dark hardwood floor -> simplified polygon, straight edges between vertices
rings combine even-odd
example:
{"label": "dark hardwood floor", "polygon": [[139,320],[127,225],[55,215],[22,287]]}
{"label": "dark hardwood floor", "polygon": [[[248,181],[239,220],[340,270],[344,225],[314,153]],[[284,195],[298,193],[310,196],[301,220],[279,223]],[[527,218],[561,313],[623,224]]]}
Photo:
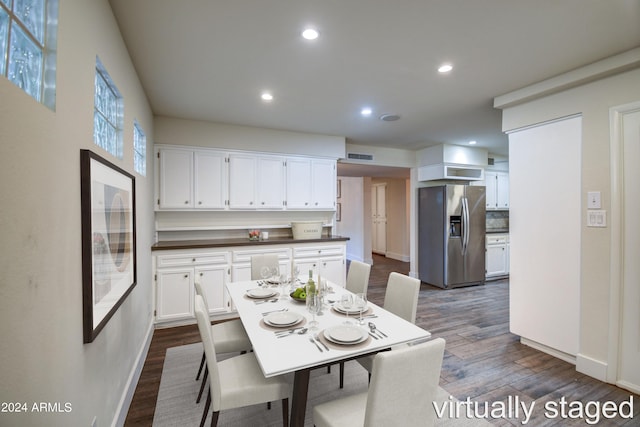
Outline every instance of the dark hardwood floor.
{"label": "dark hardwood floor", "polygon": [[[490,412],[500,410],[502,401],[507,409],[508,403],[517,399],[529,407],[533,404],[534,409],[527,426],[588,426],[586,420],[595,420],[595,403],[585,406],[589,402],[625,402],[633,395],[635,412],[632,419],[599,417],[598,426],[640,426],[640,400],[629,392],[578,373],[573,365],[521,344],[518,337],[509,332],[509,280],[498,280],[479,286],[446,290],[423,284],[420,293],[416,324],[447,341],[440,383],[446,390],[459,400],[464,401],[469,397],[472,401],[481,403],[478,414],[484,413],[484,402],[488,402]],[[196,325],[155,330],[150,349],[124,426],[151,426],[153,417],[166,349],[172,347],[200,341]],[[369,284],[368,299],[382,306],[388,274],[393,271],[408,274],[409,264],[375,255]],[[521,425],[525,418],[521,410],[519,419],[512,413],[489,420],[496,426],[508,426]],[[563,397],[566,417],[561,416]],[[585,410],[579,418],[579,405]],[[552,411],[554,407],[559,411],[556,417]]]}

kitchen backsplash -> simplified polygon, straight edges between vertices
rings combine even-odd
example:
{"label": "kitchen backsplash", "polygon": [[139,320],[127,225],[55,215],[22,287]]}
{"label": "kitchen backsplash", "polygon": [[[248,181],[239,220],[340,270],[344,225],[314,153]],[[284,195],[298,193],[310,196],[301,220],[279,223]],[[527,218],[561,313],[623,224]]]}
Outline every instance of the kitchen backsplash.
{"label": "kitchen backsplash", "polygon": [[509,227],[509,211],[486,211],[486,231],[489,232],[493,230],[504,231],[508,231]]}

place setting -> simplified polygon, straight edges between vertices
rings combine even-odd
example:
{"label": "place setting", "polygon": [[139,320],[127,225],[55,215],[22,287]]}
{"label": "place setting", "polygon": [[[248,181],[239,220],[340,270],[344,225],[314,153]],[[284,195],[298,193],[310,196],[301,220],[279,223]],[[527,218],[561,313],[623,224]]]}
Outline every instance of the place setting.
{"label": "place setting", "polygon": [[286,310],[279,310],[268,313],[261,318],[260,322],[260,326],[267,330],[280,332],[279,331],[289,328],[291,330],[300,329],[306,322],[306,318],[302,315],[298,313]]}
{"label": "place setting", "polygon": [[368,331],[357,325],[351,324],[340,324],[325,329],[316,335],[316,339],[329,348],[340,349],[344,350],[347,347],[351,348],[358,347],[366,347],[371,341],[372,334],[371,336]]}
{"label": "place setting", "polygon": [[264,287],[259,287],[247,290],[244,296],[248,299],[253,300],[255,304],[261,304],[269,302],[277,302],[280,294],[276,289]]}

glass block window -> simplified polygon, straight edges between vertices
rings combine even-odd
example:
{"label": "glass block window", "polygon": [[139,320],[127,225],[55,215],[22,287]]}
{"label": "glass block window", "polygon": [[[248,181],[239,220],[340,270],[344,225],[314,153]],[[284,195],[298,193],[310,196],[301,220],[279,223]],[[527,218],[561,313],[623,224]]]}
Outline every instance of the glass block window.
{"label": "glass block window", "polygon": [[123,118],[123,107],[122,96],[99,59],[100,58],[96,58],[95,88],[94,105],[94,142],[117,158],[123,159],[123,142],[122,138]]}
{"label": "glass block window", "polygon": [[134,121],[134,167],[135,171],[141,175],[146,176],[146,135],[137,121]]}
{"label": "glass block window", "polygon": [[53,109],[55,109],[56,40],[58,0],[0,0],[0,73],[35,99]]}

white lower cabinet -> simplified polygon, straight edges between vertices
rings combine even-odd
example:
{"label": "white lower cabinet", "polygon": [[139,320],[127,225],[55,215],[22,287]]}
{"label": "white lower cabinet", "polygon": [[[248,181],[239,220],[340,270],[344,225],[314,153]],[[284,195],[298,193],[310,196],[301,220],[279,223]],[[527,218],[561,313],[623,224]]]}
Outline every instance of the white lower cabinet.
{"label": "white lower cabinet", "polygon": [[194,286],[195,281],[201,283],[206,294],[211,316],[225,315],[236,311],[225,290],[226,283],[251,280],[251,256],[259,254],[276,254],[279,260],[280,272],[289,275],[293,262],[299,267],[300,277],[305,278],[310,268],[339,286],[345,286],[346,276],[346,243],[332,243],[324,245],[320,243],[306,244],[260,245],[245,247],[224,247],[214,251],[205,249],[191,250],[187,249],[165,250],[159,255],[154,255],[156,286],[156,323],[195,323],[193,303],[195,291]]}
{"label": "white lower cabinet", "polygon": [[228,298],[225,291],[225,285],[230,279],[229,251],[213,252],[178,250],[166,255],[156,255],[156,323],[189,320],[194,318],[193,300],[195,292],[194,283],[199,281],[207,297],[210,313],[213,315],[226,313],[228,309]]}
{"label": "white lower cabinet", "polygon": [[489,279],[503,277],[509,274],[509,240],[507,234],[490,234],[486,236],[486,278]]}
{"label": "white lower cabinet", "polygon": [[335,284],[344,287],[346,280],[346,272],[345,249],[345,245],[328,245],[326,246],[312,245],[310,246],[301,246],[293,248],[294,263],[299,269],[301,277],[307,277],[309,270],[313,270],[315,274],[319,274]]}

